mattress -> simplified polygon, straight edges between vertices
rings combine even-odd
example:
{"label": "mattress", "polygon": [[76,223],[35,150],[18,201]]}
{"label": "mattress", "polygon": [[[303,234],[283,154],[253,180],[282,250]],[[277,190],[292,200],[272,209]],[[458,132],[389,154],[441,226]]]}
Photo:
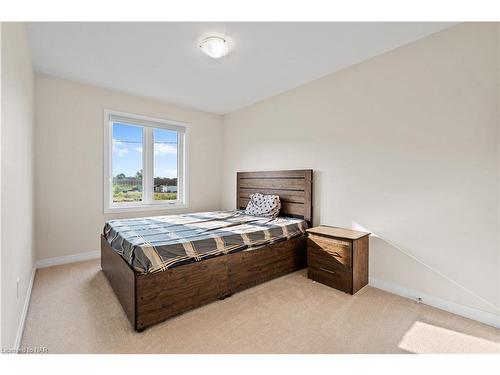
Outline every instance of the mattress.
{"label": "mattress", "polygon": [[307,223],[301,219],[282,217],[273,219],[245,214],[244,211],[221,211],[127,219],[111,220],[106,222],[103,234],[113,250],[120,254],[138,273],[145,274],[163,271],[177,266],[231,253],[256,249],[266,245],[300,236],[304,234],[307,228]]}

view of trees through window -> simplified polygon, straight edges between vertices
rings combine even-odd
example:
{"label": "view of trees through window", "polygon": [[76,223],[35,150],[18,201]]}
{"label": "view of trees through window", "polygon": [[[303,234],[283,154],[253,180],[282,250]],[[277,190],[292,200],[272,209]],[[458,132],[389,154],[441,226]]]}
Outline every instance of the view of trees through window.
{"label": "view of trees through window", "polygon": [[143,166],[142,152],[143,140],[143,128],[139,126],[134,126],[117,123],[113,124],[112,150],[113,202],[141,202],[143,198],[142,170]]}
{"label": "view of trees through window", "polygon": [[[143,127],[119,123],[113,123],[112,136],[112,194],[114,203],[127,202],[143,202],[143,192]],[[154,158],[153,173],[154,177],[152,193],[154,200],[176,200],[178,196],[177,159],[178,132],[160,129],[153,129],[153,148]]]}
{"label": "view of trees through window", "polygon": [[154,155],[154,200],[176,200],[178,193],[177,165],[178,143],[178,134],[174,131],[159,129],[153,129]]}

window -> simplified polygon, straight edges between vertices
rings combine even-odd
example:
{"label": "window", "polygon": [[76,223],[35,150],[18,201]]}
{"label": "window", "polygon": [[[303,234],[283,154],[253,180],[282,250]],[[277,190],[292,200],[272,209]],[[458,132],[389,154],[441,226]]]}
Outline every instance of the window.
{"label": "window", "polygon": [[161,209],[187,207],[187,170],[186,165],[187,131],[186,124],[111,111],[105,111],[104,122],[104,153],[105,157],[104,168],[104,212],[144,211],[154,209]]}

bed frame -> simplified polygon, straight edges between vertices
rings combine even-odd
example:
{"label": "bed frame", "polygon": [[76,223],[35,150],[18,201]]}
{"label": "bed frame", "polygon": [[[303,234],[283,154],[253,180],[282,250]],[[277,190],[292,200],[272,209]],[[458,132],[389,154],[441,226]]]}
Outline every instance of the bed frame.
{"label": "bed frame", "polygon": [[[306,267],[306,235],[276,243],[251,251],[234,253],[180,266],[164,271],[150,274],[140,275],[117,253],[111,247],[101,234],[101,267],[123,308],[134,329],[140,332],[146,328],[174,316],[218,299],[223,299],[237,292]],[[312,221],[312,170],[289,170],[291,171],[237,172],[237,208],[244,208],[251,193],[257,192],[280,195],[282,204],[281,215],[303,218],[310,226]]]}

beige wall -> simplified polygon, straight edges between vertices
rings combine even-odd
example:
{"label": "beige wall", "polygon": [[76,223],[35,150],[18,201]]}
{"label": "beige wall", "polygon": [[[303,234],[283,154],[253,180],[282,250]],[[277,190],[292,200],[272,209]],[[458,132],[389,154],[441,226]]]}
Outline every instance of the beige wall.
{"label": "beige wall", "polygon": [[[34,77],[24,24],[12,23],[2,23],[1,44],[2,51],[1,68],[2,83],[1,110],[1,253],[2,274],[1,285],[2,291],[1,308],[2,347],[9,349],[14,347],[35,259],[33,241],[33,107]],[[16,282],[19,277],[19,293],[18,295]]]}
{"label": "beige wall", "polygon": [[235,172],[239,170],[261,170],[311,168],[315,169],[314,190],[314,222],[318,223],[365,229],[378,235],[370,241],[370,277],[481,310],[498,313],[499,297],[498,196],[499,192],[498,127],[498,63],[499,37],[497,24],[461,24],[454,27],[293,90],[227,115],[224,121],[223,208],[235,208]]}
{"label": "beige wall", "polygon": [[[36,74],[36,142],[35,146],[36,164],[36,247],[38,259],[42,259],[99,250],[99,237],[105,221],[113,218],[158,215],[189,211],[215,210],[220,208],[221,163],[222,153],[222,116],[188,109],[153,100],[55,78],[46,75]],[[110,109],[189,123],[190,132],[189,149],[190,192],[188,209],[121,214],[103,214],[103,109]]]}
{"label": "beige wall", "polygon": [[234,208],[235,171],[243,170],[314,168],[315,172],[314,222],[369,230],[377,235],[371,239],[370,277],[485,311],[498,313],[500,272],[499,235],[499,95],[499,32],[497,24],[462,24],[285,93],[222,117],[153,100],[37,74],[35,88],[36,121],[35,154],[36,249],[38,260],[99,250],[99,234],[105,220],[112,218],[163,214],[159,211],[138,213],[104,215],[102,209],[102,112],[104,108],[187,122],[190,126],[190,206],[188,210],[168,211],[164,213]]}

